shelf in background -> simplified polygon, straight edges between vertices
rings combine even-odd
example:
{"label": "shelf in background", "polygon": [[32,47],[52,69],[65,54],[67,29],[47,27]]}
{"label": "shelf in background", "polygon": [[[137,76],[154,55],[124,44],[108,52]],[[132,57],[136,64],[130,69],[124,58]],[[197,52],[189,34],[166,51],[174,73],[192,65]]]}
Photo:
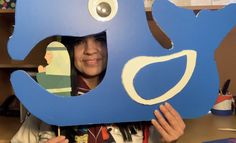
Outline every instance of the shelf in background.
{"label": "shelf in background", "polygon": [[15,13],[15,10],[13,9],[0,9],[0,14],[5,13]]}
{"label": "shelf in background", "polygon": [[0,127],[1,125],[0,132],[1,134],[0,139],[0,143],[9,143],[11,138],[12,138],[19,128],[21,124],[20,122],[20,118],[18,117],[10,117],[0,116]]}
{"label": "shelf in background", "polygon": [[11,68],[20,69],[22,68],[27,69],[25,68],[30,69],[37,69],[38,65],[30,64],[26,64],[22,63],[16,64],[17,63],[13,64],[8,63],[4,64],[0,64],[0,69],[6,69]]}
{"label": "shelf in background", "polygon": [[37,69],[40,64],[38,63],[39,64],[35,63],[31,63],[24,61],[7,60],[6,60],[3,62],[4,61],[0,61],[0,69],[9,69],[7,68],[22,69],[20,68],[25,69]]}

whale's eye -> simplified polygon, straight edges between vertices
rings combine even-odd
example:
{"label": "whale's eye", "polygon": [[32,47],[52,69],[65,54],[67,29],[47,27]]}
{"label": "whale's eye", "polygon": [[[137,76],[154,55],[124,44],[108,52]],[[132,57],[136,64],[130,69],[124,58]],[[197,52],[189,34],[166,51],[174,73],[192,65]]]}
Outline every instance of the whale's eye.
{"label": "whale's eye", "polygon": [[104,2],[101,3],[96,7],[96,11],[99,16],[104,17],[108,17],[111,13],[111,7],[108,3]]}
{"label": "whale's eye", "polygon": [[97,20],[100,21],[108,21],[112,19],[116,14],[118,10],[118,5],[117,0],[89,0],[88,6],[90,14]]}

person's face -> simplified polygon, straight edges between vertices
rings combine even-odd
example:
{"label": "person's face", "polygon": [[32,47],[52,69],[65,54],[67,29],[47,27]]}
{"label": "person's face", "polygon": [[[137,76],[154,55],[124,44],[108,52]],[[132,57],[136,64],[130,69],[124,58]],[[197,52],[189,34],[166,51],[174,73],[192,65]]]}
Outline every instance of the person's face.
{"label": "person's face", "polygon": [[74,46],[74,63],[77,70],[84,75],[88,77],[93,77],[98,76],[103,72],[106,67],[107,63],[107,49],[105,43],[102,42],[98,40],[91,36],[92,37],[87,37],[78,44]]}
{"label": "person's face", "polygon": [[49,64],[52,62],[53,55],[52,52],[48,51],[46,51],[46,53],[44,57],[46,60],[48,65]]}

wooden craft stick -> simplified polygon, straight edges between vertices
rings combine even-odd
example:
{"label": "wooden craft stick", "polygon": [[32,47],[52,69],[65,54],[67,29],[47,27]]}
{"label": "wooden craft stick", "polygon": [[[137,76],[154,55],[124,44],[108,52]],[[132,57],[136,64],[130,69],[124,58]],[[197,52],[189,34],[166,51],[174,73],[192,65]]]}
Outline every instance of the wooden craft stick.
{"label": "wooden craft stick", "polygon": [[58,136],[60,136],[60,126],[58,126]]}
{"label": "wooden craft stick", "polygon": [[236,128],[218,128],[218,130],[223,131],[229,131],[236,132]]}

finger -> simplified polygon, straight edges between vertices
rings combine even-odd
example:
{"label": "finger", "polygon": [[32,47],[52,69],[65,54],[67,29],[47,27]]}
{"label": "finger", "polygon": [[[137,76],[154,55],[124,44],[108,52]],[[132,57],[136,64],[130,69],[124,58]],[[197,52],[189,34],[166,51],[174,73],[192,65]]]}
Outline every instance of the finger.
{"label": "finger", "polygon": [[165,110],[169,110],[167,111],[173,116],[167,117],[169,119],[167,119],[171,125],[172,127],[175,131],[175,133],[173,134],[176,138],[176,139],[183,135],[184,134],[185,124],[182,119],[178,112],[169,104],[167,103],[164,104],[166,105],[162,108]]}
{"label": "finger", "polygon": [[[154,113],[156,117],[158,122],[161,126],[169,135],[173,133],[174,131],[166,120],[161,114],[158,110],[157,111],[156,109]],[[161,106],[163,106],[162,104]]]}
{"label": "finger", "polygon": [[171,127],[164,117],[161,114],[157,109],[154,113],[157,119],[158,120],[152,120],[152,122],[155,127],[160,133],[160,134],[165,142],[172,142],[178,139],[181,135],[178,131]]}
{"label": "finger", "polygon": [[69,140],[67,138],[64,143],[69,143]]}
{"label": "finger", "polygon": [[65,136],[60,136],[53,138],[48,141],[47,143],[66,143],[65,140],[66,142]]}
{"label": "finger", "polygon": [[178,112],[171,106],[172,105],[166,102],[165,105],[166,107],[169,111],[176,119],[182,129],[185,129],[186,126],[182,118]]}
{"label": "finger", "polygon": [[181,134],[183,132],[181,127],[178,122],[174,116],[175,115],[172,115],[170,111],[163,105],[161,105],[160,108],[161,111],[168,122],[167,122],[172,129],[172,130],[170,130],[167,131],[170,132],[173,136],[173,134],[175,132],[171,131],[174,130],[179,133]]}
{"label": "finger", "polygon": [[167,132],[166,133],[165,129],[162,128],[162,127],[156,120],[152,119],[151,122],[155,128],[160,134],[163,139],[169,138],[169,136]]}

